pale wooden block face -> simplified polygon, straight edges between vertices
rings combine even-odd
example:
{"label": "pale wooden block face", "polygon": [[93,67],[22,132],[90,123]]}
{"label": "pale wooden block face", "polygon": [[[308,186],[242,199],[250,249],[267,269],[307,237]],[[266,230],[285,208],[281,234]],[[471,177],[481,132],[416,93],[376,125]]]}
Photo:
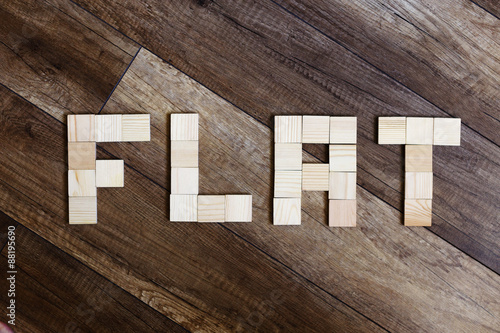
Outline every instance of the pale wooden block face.
{"label": "pale wooden block face", "polygon": [[96,168],[96,146],[95,142],[68,142],[68,160],[69,170],[90,170]]}
{"label": "pale wooden block face", "polygon": [[199,194],[199,168],[171,168],[171,194]]}
{"label": "pale wooden block face", "polygon": [[329,159],[330,171],[351,172],[356,172],[356,145],[329,145]]}
{"label": "pale wooden block face", "polygon": [[275,143],[302,143],[302,116],[275,116]]}
{"label": "pale wooden block face", "polygon": [[434,119],[430,118],[420,117],[422,118],[414,117],[406,117],[406,144],[433,145],[433,133]]}
{"label": "pale wooden block face", "polygon": [[122,141],[129,142],[150,141],[150,114],[123,114],[122,117]]}
{"label": "pale wooden block face", "polygon": [[357,134],[357,117],[330,117],[330,140],[329,140],[331,144],[356,144]]}
{"label": "pale wooden block face", "polygon": [[198,168],[198,141],[171,141],[171,168]]}
{"label": "pale wooden block face", "polygon": [[175,222],[196,222],[198,218],[197,216],[198,212],[198,195],[170,195],[170,221]]}
{"label": "pale wooden block face", "polygon": [[95,116],[92,114],[88,115],[68,115],[67,118],[68,142],[87,141],[95,141]]}
{"label": "pale wooden block face", "polygon": [[294,197],[300,198],[302,189],[302,171],[285,171],[279,170],[275,172],[274,189],[274,197]]}
{"label": "pale wooden block face", "polygon": [[405,199],[404,208],[404,226],[431,226],[432,222],[432,200],[428,199],[427,200],[423,199]]}
{"label": "pale wooden block face", "polygon": [[69,197],[69,224],[97,224],[97,199],[96,195],[91,197]]}
{"label": "pale wooden block face", "polygon": [[329,227],[356,227],[356,216],[357,218],[356,209],[357,204],[356,200],[329,200]]}
{"label": "pale wooden block face", "polygon": [[456,146],[460,146],[461,130],[461,118],[434,118],[434,145]]}
{"label": "pale wooden block face", "polygon": [[96,160],[96,187],[124,187],[124,160]]}
{"label": "pale wooden block face", "polygon": [[198,222],[225,222],[225,195],[198,195]]}
{"label": "pale wooden block face", "polygon": [[302,166],[302,144],[278,143],[275,146],[275,170],[301,170]]}
{"label": "pale wooden block face", "polygon": [[75,196],[96,196],[96,181],[95,177],[96,173],[96,170],[68,170],[68,194],[70,197]]}
{"label": "pale wooden block face", "polygon": [[406,145],[405,154],[405,170],[408,172],[432,172],[432,145]]}
{"label": "pale wooden block face", "polygon": [[96,142],[118,142],[122,141],[122,114],[118,115],[96,115],[95,120]]}
{"label": "pale wooden block face", "polygon": [[406,117],[378,117],[378,144],[406,144]]}
{"label": "pale wooden block face", "polygon": [[356,173],[352,172],[330,172],[329,187],[329,199],[356,199]]}
{"label": "pale wooden block face", "polygon": [[171,114],[170,118],[171,124],[171,140],[190,141],[197,141],[199,136],[199,114]]}
{"label": "pale wooden block face", "polygon": [[273,203],[273,225],[301,225],[301,198],[274,198]]}
{"label": "pale wooden block face", "polygon": [[307,164],[303,164],[302,179],[302,191],[329,191],[329,164]]}
{"label": "pale wooden block face", "polygon": [[433,172],[405,172],[405,199],[432,199],[433,185]]}
{"label": "pale wooden block face", "polygon": [[303,131],[302,142],[304,143],[329,144],[329,130],[330,126],[329,122],[330,116],[303,116]]}
{"label": "pale wooden block face", "polygon": [[225,222],[252,222],[252,195],[225,195]]}

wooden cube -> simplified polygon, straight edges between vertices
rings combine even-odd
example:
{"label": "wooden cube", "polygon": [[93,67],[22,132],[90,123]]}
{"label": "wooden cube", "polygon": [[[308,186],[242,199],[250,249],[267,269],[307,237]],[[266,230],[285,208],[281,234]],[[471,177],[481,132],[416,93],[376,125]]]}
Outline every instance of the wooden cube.
{"label": "wooden cube", "polygon": [[124,187],[124,160],[96,160],[96,187]]}
{"label": "wooden cube", "polygon": [[112,115],[95,115],[95,120],[96,142],[118,142],[122,141],[122,114],[116,114]]}
{"label": "wooden cube", "polygon": [[68,166],[69,170],[90,170],[96,168],[96,146],[95,142],[68,142]]}
{"label": "wooden cube", "polygon": [[330,126],[329,122],[330,116],[308,116],[304,115],[303,118],[303,125],[302,123],[303,130],[302,139],[302,143],[329,144],[329,130]]}
{"label": "wooden cube", "polygon": [[352,172],[330,172],[329,185],[329,199],[343,199],[341,200],[350,199],[356,199],[356,173]]}
{"label": "wooden cube", "polygon": [[225,195],[225,222],[252,222],[252,195]]}
{"label": "wooden cube", "polygon": [[378,117],[378,144],[406,144],[406,117]]}
{"label": "wooden cube", "polygon": [[433,118],[420,117],[406,117],[406,144],[433,145],[433,126],[434,122]]}
{"label": "wooden cube", "polygon": [[97,224],[97,196],[90,196],[88,197],[69,197],[69,224]]}
{"label": "wooden cube", "polygon": [[302,171],[291,171],[277,170],[275,171],[274,188],[274,197],[295,197],[300,198],[302,189]]}
{"label": "wooden cube", "polygon": [[461,130],[461,118],[434,118],[434,145],[456,146],[460,146]]}
{"label": "wooden cube", "polygon": [[170,195],[170,221],[175,222],[196,222],[198,217],[197,218],[198,210],[198,195]]}
{"label": "wooden cube", "polygon": [[150,114],[123,114],[122,117],[122,141],[128,142],[150,141]]}
{"label": "wooden cube", "polygon": [[404,206],[404,226],[432,226],[432,200],[428,199],[405,199]]}
{"label": "wooden cube", "polygon": [[329,171],[350,172],[357,172],[356,157],[356,145],[329,145]]}
{"label": "wooden cube", "polygon": [[329,200],[329,227],[356,227],[356,220],[357,216],[356,209],[357,204],[356,200]]}
{"label": "wooden cube", "polygon": [[198,222],[225,222],[225,195],[198,195]]}
{"label": "wooden cube", "polygon": [[357,117],[340,117],[334,116],[330,118],[330,144],[356,144],[357,136]]}
{"label": "wooden cube", "polygon": [[95,141],[95,114],[87,114],[85,115],[68,115],[67,120],[68,142],[90,142]]}
{"label": "wooden cube", "polygon": [[302,143],[302,116],[275,116],[275,143]]}
{"label": "wooden cube", "polygon": [[171,168],[171,194],[199,194],[199,168]]}
{"label": "wooden cube", "polygon": [[199,114],[171,114],[170,118],[171,126],[171,131],[170,136],[171,140],[190,141],[198,141],[199,135]]}
{"label": "wooden cube", "polygon": [[198,168],[198,141],[171,141],[171,168]]}
{"label": "wooden cube", "polygon": [[275,170],[293,170],[297,171],[302,169],[302,144],[281,143],[277,143],[275,146]]}
{"label": "wooden cube", "polygon": [[96,170],[68,170],[68,194],[70,197],[75,196],[96,196],[96,180],[95,178]]}
{"label": "wooden cube", "polygon": [[405,199],[432,199],[433,185],[433,172],[405,172]]}
{"label": "wooden cube", "polygon": [[273,225],[301,225],[301,198],[274,198],[273,203]]}
{"label": "wooden cube", "polygon": [[302,170],[302,191],[329,191],[329,164],[316,164],[308,163],[303,165]]}
{"label": "wooden cube", "polygon": [[406,145],[405,152],[405,170],[408,172],[432,172],[432,156],[433,152],[432,145]]}

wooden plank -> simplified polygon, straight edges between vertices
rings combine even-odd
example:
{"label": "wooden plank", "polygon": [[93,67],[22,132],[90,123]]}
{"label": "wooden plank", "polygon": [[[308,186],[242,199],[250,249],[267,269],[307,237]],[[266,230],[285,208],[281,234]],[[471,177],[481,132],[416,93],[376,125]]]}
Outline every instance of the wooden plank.
{"label": "wooden plank", "polygon": [[68,198],[69,202],[68,208],[69,216],[69,224],[97,224],[97,198],[94,193],[94,196],[71,196]]}
{"label": "wooden plank", "polygon": [[434,119],[427,117],[406,117],[406,144],[429,145],[433,145],[433,129]]}
{"label": "wooden plank", "polygon": [[302,170],[302,191],[329,191],[329,164],[313,163],[308,163],[303,165]]}
{"label": "wooden plank", "polygon": [[252,222],[252,195],[225,195],[225,222]]}
{"label": "wooden plank", "polygon": [[356,172],[330,172],[329,179],[329,188],[328,199],[339,199],[343,200],[348,199],[356,199]]}
{"label": "wooden plank", "polygon": [[434,118],[434,126],[433,145],[460,146],[461,128],[461,118]]}
{"label": "wooden plank", "polygon": [[301,225],[301,198],[273,198],[273,225]]}
{"label": "wooden plank", "polygon": [[199,125],[199,114],[170,114],[170,140],[191,140],[198,141]]}
{"label": "wooden plank", "polygon": [[198,168],[198,153],[199,145],[198,141],[171,141],[171,168]]}
{"label": "wooden plank", "polygon": [[274,175],[274,197],[291,198],[300,198],[302,190],[302,171],[275,170]]}
{"label": "wooden plank", "polygon": [[75,197],[88,196],[96,196],[96,170],[68,170],[68,194],[70,197],[75,196]]}
{"label": "wooden plank", "polygon": [[330,121],[328,116],[309,116],[305,115],[307,116],[303,116],[303,130],[302,143],[312,143],[321,144],[319,143],[328,144],[329,142],[329,133]]}
{"label": "wooden plank", "polygon": [[122,141],[127,142],[150,141],[150,114],[130,114],[128,115],[122,115]]}
{"label": "wooden plank", "polygon": [[329,171],[350,172],[356,172],[357,170],[356,145],[329,145]]}
{"label": "wooden plank", "polygon": [[494,0],[475,0],[474,3],[489,12],[489,13],[497,18],[500,18],[500,4],[498,1]]}
{"label": "wooden plank", "polygon": [[274,143],[302,143],[302,116],[274,116],[275,128],[274,126],[275,131],[274,136],[275,136]]}
{"label": "wooden plank", "polygon": [[225,195],[198,195],[198,222],[225,222]]}
{"label": "wooden plank", "polygon": [[406,144],[406,117],[378,117],[378,144]]}
{"label": "wooden plank", "polygon": [[329,214],[328,225],[331,227],[356,227],[356,212],[357,200],[329,200]]}
{"label": "wooden plank", "polygon": [[171,194],[199,194],[199,168],[171,168]]}
{"label": "wooden plank", "polygon": [[298,143],[276,143],[274,146],[274,166],[275,170],[279,170],[283,171],[286,170],[290,171],[292,170],[296,171],[301,170],[302,166],[302,144]]}
{"label": "wooden plank", "polygon": [[170,221],[181,222],[194,222],[198,221],[198,195],[170,195],[170,203],[169,207],[170,215]]}
{"label": "wooden plank", "polygon": [[357,144],[357,117],[345,117],[332,116],[330,119],[330,144]]}
{"label": "wooden plank", "polygon": [[119,142],[123,141],[122,128],[122,115],[118,114],[113,115],[96,115],[95,120],[96,142]]}
{"label": "wooden plank", "polygon": [[96,160],[96,187],[124,187],[124,160]]}
{"label": "wooden plank", "polygon": [[96,146],[95,142],[68,142],[68,170],[88,170],[96,168]]}
{"label": "wooden plank", "polygon": [[432,199],[433,195],[433,172],[405,172],[405,199]]}
{"label": "wooden plank", "polygon": [[432,199],[405,199],[404,204],[404,226],[432,226]]}
{"label": "wooden plank", "polygon": [[405,150],[405,172],[432,172],[432,163],[433,145],[406,145]]}
{"label": "wooden plank", "polygon": [[68,115],[67,120],[68,142],[85,141],[95,141],[95,116],[92,114],[88,115]]}

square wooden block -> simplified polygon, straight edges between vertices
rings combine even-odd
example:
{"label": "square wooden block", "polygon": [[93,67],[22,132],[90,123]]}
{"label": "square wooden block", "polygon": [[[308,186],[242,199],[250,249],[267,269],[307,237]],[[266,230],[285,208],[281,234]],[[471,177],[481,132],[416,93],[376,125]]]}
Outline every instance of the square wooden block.
{"label": "square wooden block", "polygon": [[96,146],[95,142],[68,142],[68,166],[69,170],[90,170],[96,168],[95,164],[96,158]]}
{"label": "square wooden block", "polygon": [[69,224],[97,224],[97,196],[92,196],[90,197],[69,197]]}
{"label": "square wooden block", "polygon": [[433,189],[433,172],[405,172],[405,199],[432,199]]}
{"label": "square wooden block", "polygon": [[275,170],[301,170],[302,166],[302,144],[281,143],[277,143],[275,146]]}
{"label": "square wooden block", "polygon": [[171,168],[171,194],[199,194],[199,168]]}
{"label": "square wooden block", "polygon": [[329,199],[356,199],[356,173],[352,172],[330,172],[329,185]]}
{"label": "square wooden block", "polygon": [[357,215],[356,211],[357,201],[355,200],[329,200],[329,227],[355,227]]}
{"label": "square wooden block", "polygon": [[406,117],[406,144],[433,145],[433,130],[434,122],[433,118],[417,117]]}
{"label": "square wooden block", "polygon": [[252,195],[226,195],[225,202],[225,222],[252,222]]}
{"label": "square wooden block", "polygon": [[329,164],[316,164],[308,163],[303,165],[302,170],[302,191],[329,191]]}
{"label": "square wooden block", "polygon": [[357,117],[351,117],[341,116],[343,117],[332,116],[330,119],[330,140],[329,140],[331,144],[356,144],[357,140]]}
{"label": "square wooden block", "polygon": [[68,115],[67,120],[68,142],[83,142],[85,141],[90,142],[95,141],[95,114],[87,114],[85,115]]}
{"label": "square wooden block", "polygon": [[274,188],[274,197],[294,197],[300,198],[302,189],[302,171],[289,171],[278,170],[275,171]]}
{"label": "square wooden block", "polygon": [[434,118],[434,145],[456,146],[460,146],[461,132],[461,118]]}
{"label": "square wooden block", "polygon": [[175,222],[196,222],[198,217],[197,218],[198,210],[198,195],[170,195],[170,221]]}
{"label": "square wooden block", "polygon": [[68,194],[70,197],[75,196],[96,196],[96,181],[95,177],[96,173],[96,170],[68,170]]}
{"label": "square wooden block", "polygon": [[273,225],[301,225],[301,198],[274,198],[273,203]]}
{"label": "square wooden block", "polygon": [[225,195],[198,195],[198,222],[225,222]]}
{"label": "square wooden block", "polygon": [[122,141],[127,142],[131,142],[150,141],[150,114],[123,114],[122,117]]}
{"label": "square wooden block", "polygon": [[124,187],[124,160],[96,160],[96,187]]}
{"label": "square wooden block", "polygon": [[114,115],[95,115],[95,120],[96,142],[118,142],[122,141],[122,114]]}
{"label": "square wooden block", "polygon": [[378,117],[378,144],[406,144],[406,117]]}
{"label": "square wooden block", "polygon": [[405,170],[408,172],[432,172],[432,163],[433,145],[406,145],[405,152]]}
{"label": "square wooden block", "polygon": [[356,145],[329,145],[329,161],[330,171],[351,172],[357,172],[356,157]]}
{"label": "square wooden block", "polygon": [[198,168],[198,147],[199,141],[171,141],[171,168]]}
{"label": "square wooden block", "polygon": [[198,141],[199,135],[199,114],[171,114],[170,119],[171,131],[170,135],[172,140],[189,141]]}
{"label": "square wooden block", "polygon": [[302,143],[329,144],[329,131],[330,125],[329,121],[330,117],[328,116],[306,116],[306,114],[303,118],[303,122],[302,126],[303,128]]}
{"label": "square wooden block", "polygon": [[274,116],[275,124],[275,143],[302,143],[302,116]]}
{"label": "square wooden block", "polygon": [[404,206],[404,226],[432,226],[432,200],[428,199],[427,200],[423,199],[405,199]]}

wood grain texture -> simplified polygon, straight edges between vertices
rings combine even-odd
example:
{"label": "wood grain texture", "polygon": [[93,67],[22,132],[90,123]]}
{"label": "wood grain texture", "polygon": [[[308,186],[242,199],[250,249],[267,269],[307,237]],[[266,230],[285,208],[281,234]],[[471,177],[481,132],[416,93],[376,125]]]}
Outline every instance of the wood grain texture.
{"label": "wood grain texture", "polygon": [[301,171],[276,170],[274,173],[274,197],[291,198],[301,198],[302,188],[303,176]]}

